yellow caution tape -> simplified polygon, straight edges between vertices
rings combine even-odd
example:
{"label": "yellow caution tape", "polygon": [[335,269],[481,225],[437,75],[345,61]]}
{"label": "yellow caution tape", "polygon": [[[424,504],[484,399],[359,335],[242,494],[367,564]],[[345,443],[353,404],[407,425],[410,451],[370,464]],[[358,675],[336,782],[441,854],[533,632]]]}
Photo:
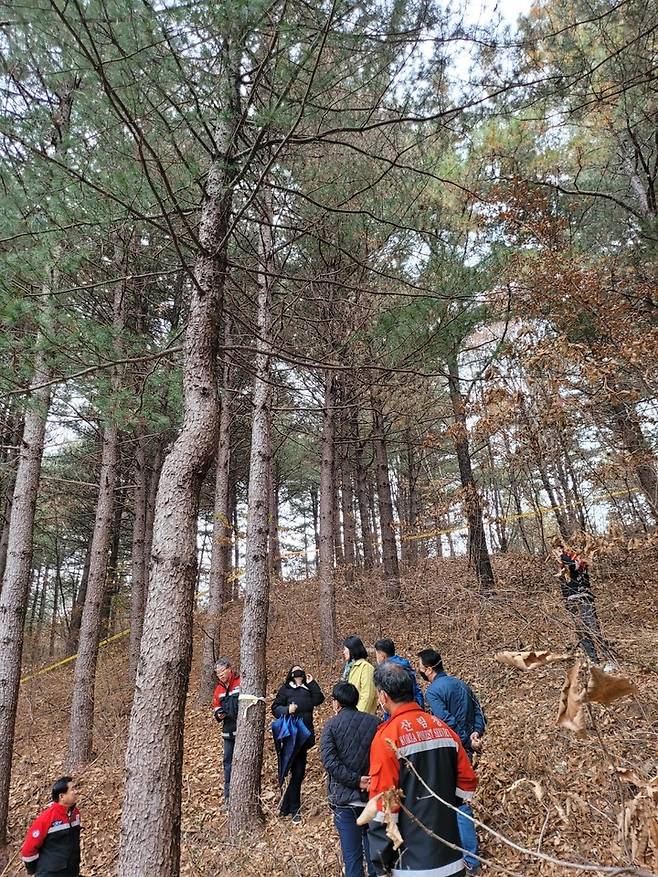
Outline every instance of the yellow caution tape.
{"label": "yellow caution tape", "polygon": [[[72,662],[78,657],[78,652],[26,676],[20,679],[20,683],[23,684],[60,667],[64,666]],[[131,633],[129,628],[103,640],[99,644],[99,648],[116,641]]]}

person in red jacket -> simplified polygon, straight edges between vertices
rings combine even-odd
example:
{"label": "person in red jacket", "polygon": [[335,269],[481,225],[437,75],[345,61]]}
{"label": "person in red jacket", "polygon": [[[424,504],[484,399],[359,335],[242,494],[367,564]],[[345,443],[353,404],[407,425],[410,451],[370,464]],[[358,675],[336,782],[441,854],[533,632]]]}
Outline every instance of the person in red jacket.
{"label": "person in red jacket", "polygon": [[[368,797],[377,799],[377,813],[367,826],[371,858],[378,874],[392,874],[399,877],[464,877],[465,866],[461,851],[450,846],[461,847],[455,807],[472,797],[477,784],[476,776],[458,735],[438,718],[424,712],[415,701],[411,677],[404,666],[386,660],[375,669],[374,680],[380,705],[392,717],[380,725],[371,744],[369,772],[371,779]],[[402,844],[397,851],[387,833],[384,817],[387,805],[402,837]],[[400,789],[402,796],[385,796],[388,791]]]}
{"label": "person in red jacket", "polygon": [[77,805],[77,789],[71,777],[65,776],[55,782],[52,789],[52,801],[37,817],[29,828],[20,854],[28,873],[43,877],[80,877],[80,815]]}
{"label": "person in red jacket", "polygon": [[215,662],[215,672],[218,679],[218,683],[214,691],[212,706],[214,717],[222,726],[222,735],[224,743],[223,761],[224,781],[224,802],[228,805],[229,798],[233,756],[236,735],[238,708],[238,699],[240,691],[240,676],[232,670],[230,659],[222,657]]}

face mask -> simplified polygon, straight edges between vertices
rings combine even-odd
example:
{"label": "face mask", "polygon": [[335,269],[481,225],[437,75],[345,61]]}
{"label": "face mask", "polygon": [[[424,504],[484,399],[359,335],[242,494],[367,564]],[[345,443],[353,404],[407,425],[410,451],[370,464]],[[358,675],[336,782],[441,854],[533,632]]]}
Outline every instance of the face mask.
{"label": "face mask", "polygon": [[419,674],[424,681],[428,682],[429,680],[427,674],[423,671],[419,671]]}

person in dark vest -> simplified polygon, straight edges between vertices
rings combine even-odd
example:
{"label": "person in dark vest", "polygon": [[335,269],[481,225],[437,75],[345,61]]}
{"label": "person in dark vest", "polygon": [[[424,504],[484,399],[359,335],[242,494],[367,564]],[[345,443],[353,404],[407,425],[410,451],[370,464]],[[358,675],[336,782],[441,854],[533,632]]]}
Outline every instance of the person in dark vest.
{"label": "person in dark vest", "polygon": [[215,662],[215,673],[218,679],[218,683],[214,691],[212,706],[214,717],[221,724],[224,750],[223,755],[224,789],[224,806],[228,806],[233,756],[235,745],[240,688],[240,677],[232,668],[230,660],[223,656]]}
{"label": "person in dark vest", "polygon": [[313,710],[323,702],[325,698],[318,684],[311,675],[306,673],[302,667],[296,665],[291,668],[272,705],[272,714],[278,718],[287,714],[299,716],[310,732],[310,736],[294,756],[290,769],[290,778],[280,805],[280,815],[285,816],[290,815],[294,824],[301,823],[301,788],[305,774],[308,752],[315,744]]}
{"label": "person in dark vest", "polygon": [[20,854],[28,873],[42,877],[80,877],[80,813],[77,806],[78,791],[71,776],[64,776],[56,781],[52,788],[52,801],[37,817],[29,827]]}
{"label": "person in dark vest", "polygon": [[356,824],[367,801],[370,781],[368,770],[370,746],[379,724],[375,716],[356,710],[360,692],[349,682],[339,682],[333,687],[332,700],[335,715],[324,724],[320,745],[322,761],[328,775],[328,797],[339,836],[346,877],[363,877],[365,860],[367,874],[372,877],[375,873],[370,857],[367,836],[367,828]]}

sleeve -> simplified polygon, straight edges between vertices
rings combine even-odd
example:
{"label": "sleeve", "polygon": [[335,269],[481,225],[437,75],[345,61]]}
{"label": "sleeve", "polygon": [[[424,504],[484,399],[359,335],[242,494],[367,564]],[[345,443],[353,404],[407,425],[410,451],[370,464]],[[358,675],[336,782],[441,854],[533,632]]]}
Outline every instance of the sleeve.
{"label": "sleeve", "polygon": [[278,718],[285,716],[288,712],[288,701],[286,697],[286,687],[282,686],[279,690],[272,705],[271,710],[273,715]]}
{"label": "sleeve", "polygon": [[340,756],[333,729],[330,724],[326,724],[321,739],[321,759],[324,766],[331,778],[340,783],[351,788],[359,789],[360,775],[343,763]]}
{"label": "sleeve", "polygon": [[324,701],[325,697],[320,687],[314,679],[308,686],[311,695],[312,701],[314,707],[321,705]]}
{"label": "sleeve", "polygon": [[[369,797],[372,798],[381,793],[398,787],[399,781],[399,763],[395,751],[386,741],[386,732],[377,734],[371,746],[369,771],[371,778]],[[389,873],[398,856],[388,835],[382,818],[383,812],[383,804],[381,798],[377,801],[377,814],[368,824],[368,840],[371,859],[378,875]],[[397,813],[393,812],[393,816],[397,819]]]}
{"label": "sleeve", "polygon": [[49,827],[50,818],[50,814],[47,809],[37,817],[30,826],[28,830],[22,847],[20,851],[21,858],[29,874],[33,874],[36,872],[40,850],[46,839]]}
{"label": "sleeve", "polygon": [[457,779],[456,796],[463,801],[469,801],[473,797],[477,784],[477,778],[464,747],[459,745],[457,755]]}
{"label": "sleeve", "polygon": [[358,690],[359,694],[359,699],[357,705],[357,710],[361,712],[369,712],[368,707],[372,700],[374,694],[373,669],[369,663],[365,663],[357,668],[357,674],[354,683]]}
{"label": "sleeve", "polygon": [[222,722],[224,719],[224,714],[221,703],[220,694],[220,687],[221,686],[217,685],[214,690],[212,704],[213,715],[218,722]]}
{"label": "sleeve", "polygon": [[480,703],[477,697],[471,689],[471,695],[473,703],[474,711],[473,730],[481,736],[484,734],[486,727],[486,717],[483,711]]}
{"label": "sleeve", "polygon": [[429,686],[426,692],[426,696],[430,712],[445,723],[454,731],[456,731],[458,724],[455,718],[447,708],[444,700],[438,688]]}

